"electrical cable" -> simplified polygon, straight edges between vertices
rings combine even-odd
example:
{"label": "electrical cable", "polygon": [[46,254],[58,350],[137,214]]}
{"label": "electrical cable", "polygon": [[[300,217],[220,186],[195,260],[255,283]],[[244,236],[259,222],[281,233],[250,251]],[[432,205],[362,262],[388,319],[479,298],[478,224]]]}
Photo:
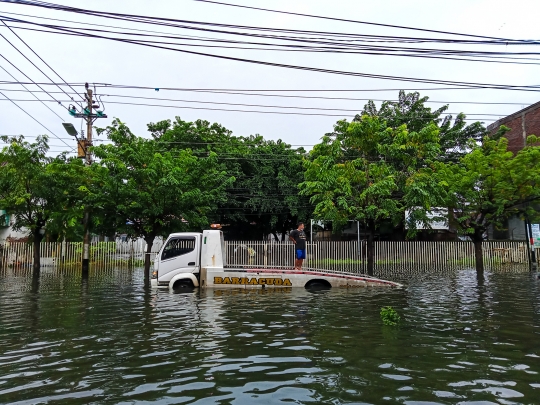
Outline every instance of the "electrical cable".
{"label": "electrical cable", "polygon": [[[359,45],[349,45],[338,43],[337,45],[333,42],[325,42],[302,39],[301,42],[316,43],[318,46],[293,45],[274,43],[250,42],[219,38],[170,35],[153,35],[143,34],[121,31],[102,30],[94,29],[95,32],[146,37],[154,37],[172,39],[176,39],[205,42],[217,42],[238,44],[285,47],[292,47],[296,49],[321,50],[353,50],[357,49],[373,51],[381,50],[390,51],[411,51],[425,53],[425,52],[443,54],[465,54],[486,56],[493,55],[509,55],[513,56],[518,55],[537,55],[540,53],[534,52],[498,52],[472,51],[424,48],[394,47],[387,46],[383,47],[370,45],[371,46]],[[73,30],[82,30],[87,31],[86,28],[40,24],[24,20],[2,17],[9,21],[19,23],[36,25],[50,29],[68,28]],[[292,39],[288,37],[261,36],[267,38],[283,40],[290,42]],[[223,34],[244,35],[246,34],[234,32],[218,32]],[[239,48],[242,49],[267,49],[265,48]],[[54,32],[46,30],[37,30],[41,32]],[[82,35],[77,31],[72,35]],[[171,42],[155,42],[169,44]],[[21,25],[14,28],[22,29]],[[332,45],[332,48],[326,45]],[[326,46],[319,46],[321,44]]]}
{"label": "electrical cable", "polygon": [[249,6],[240,5],[209,0],[193,0],[199,2],[216,4],[221,5],[255,10],[276,13],[321,19],[344,22],[376,26],[409,30],[442,34],[451,35],[472,37],[485,39],[500,40],[504,40],[503,38],[491,37],[444,31],[438,30],[434,30],[411,27],[371,22],[346,19],[300,13],[282,11]]}
{"label": "electrical cable", "polygon": [[[153,100],[162,101],[173,101],[186,103],[205,104],[217,105],[238,106],[272,108],[293,109],[327,111],[341,111],[358,113],[359,109],[332,108],[320,107],[283,106],[275,105],[256,104],[234,103],[228,102],[206,101],[179,99],[156,98],[124,95],[101,95],[104,96],[133,99]],[[490,115],[499,116],[502,114],[465,114],[468,115]],[[17,99],[14,101],[32,101],[34,100],[21,99]],[[37,101],[43,101],[49,102],[52,100],[41,100],[37,99]],[[449,112],[445,114],[460,114],[458,113],[453,113]],[[120,102],[108,101],[111,103],[118,103]]]}
{"label": "electrical cable", "polygon": [[[155,104],[141,103],[120,102],[112,101],[108,101],[109,104],[154,107],[183,109],[198,110],[217,111],[234,112],[255,113],[268,114],[289,115],[319,116],[339,117],[343,117],[343,114],[310,113],[275,111],[249,110],[215,108],[207,107],[180,106],[172,105]],[[468,114],[470,115],[495,116],[499,117],[503,114]],[[41,101],[39,100],[23,100],[19,99],[15,101],[26,102]],[[356,114],[348,114],[351,115],[356,115],[360,112],[357,110],[341,110],[346,111],[356,112]],[[418,117],[418,119],[425,119],[430,120],[434,118],[426,118]],[[465,120],[474,121],[474,119],[463,118]],[[281,108],[296,108],[294,107],[278,107]],[[217,104],[227,104],[225,103],[214,103]],[[50,100],[42,100],[46,102]]]}
{"label": "electrical cable", "polygon": [[[209,90],[208,91],[194,90],[198,92],[218,94],[244,95],[253,96],[278,97],[308,99],[313,99],[359,101],[390,102],[394,103],[399,102],[399,100],[391,99],[356,98],[329,97],[313,96],[274,95],[273,94],[251,93],[243,93],[224,91],[226,92]],[[447,104],[461,104],[484,105],[518,105],[522,106],[531,104],[531,102],[492,102],[458,101],[449,101],[427,100],[426,103]],[[117,94],[100,94],[100,102],[102,104],[101,97],[115,97],[124,98],[143,99],[167,101],[182,101],[178,99],[173,99],[127,95]],[[16,89],[11,89],[1,88],[0,90],[8,92],[24,92],[24,90]],[[63,94],[63,92],[51,91],[52,94]],[[35,91],[27,90],[30,92],[38,93],[43,91]],[[188,89],[186,90],[179,90],[182,91],[193,91]]]}
{"label": "electrical cable", "polygon": [[29,113],[20,106],[14,101],[12,100],[3,93],[0,90],[0,95],[1,95],[5,98],[10,101],[27,115],[35,121],[58,139],[67,146],[73,150],[75,149],[61,139],[53,132]]}
{"label": "electrical cable", "polygon": [[[335,74],[389,80],[407,81],[421,83],[431,83],[436,84],[499,89],[529,91],[538,86],[527,86],[499,85],[480,83],[457,82],[453,81],[392,76],[372,74],[357,72],[351,72],[309,67],[310,66],[299,66],[233,57],[193,51],[143,43],[136,41],[117,38],[112,38],[86,33],[80,34],[89,37],[105,39],[144,46],[209,57],[275,67]],[[11,1],[19,4],[36,5],[53,9],[109,18],[126,19],[131,21],[156,24],[156,21],[150,22],[143,19],[149,17],[115,13],[107,13],[61,6],[53,4],[40,2],[16,1]],[[168,21],[177,21],[172,19],[156,18],[153,20]],[[60,29],[65,32],[74,32],[68,29]],[[502,40],[500,38],[489,38],[494,39]]]}
{"label": "electrical cable", "polygon": [[[0,36],[3,38],[28,61],[45,76],[52,82],[53,82],[51,78],[46,74],[36,65],[21,51],[12,43],[4,36],[0,33]],[[41,89],[45,91],[44,89],[26,75],[6,58],[2,55],[0,54],[4,59],[18,70],[25,76]],[[59,103],[58,104],[65,108],[66,110],[70,110],[67,107],[63,105],[59,102],[51,95],[49,93],[49,96]],[[68,95],[68,97],[72,98],[72,97]]]}
{"label": "electrical cable", "polygon": [[141,43],[136,41],[114,38],[109,38],[91,34],[84,34],[84,36],[96,38],[107,39],[120,42],[173,51],[184,53],[221,59],[256,64],[266,66],[279,67],[283,68],[341,75],[397,81],[405,81],[419,83],[447,85],[463,87],[471,87],[487,89],[511,90],[524,91],[536,91],[540,90],[537,85],[532,86],[526,85],[521,86],[513,85],[501,85],[453,81],[432,79],[413,78],[405,77],[384,75],[334,70],[330,69],[316,68],[278,63],[261,61],[214,54],[193,51]]}
{"label": "electrical cable", "polygon": [[[342,54],[358,54],[371,55],[415,57],[464,61],[489,62],[489,63],[522,64],[535,65],[539,63],[521,61],[525,60],[539,60],[534,58],[512,58],[504,55],[538,55],[539,53],[522,52],[518,53],[498,52],[475,52],[467,51],[427,49],[415,48],[403,48],[387,47],[383,48],[370,46],[365,46],[350,48],[350,46],[343,48],[344,44],[338,44],[339,48],[323,47],[319,46],[315,47],[299,45],[277,44],[266,44],[258,42],[246,42],[212,38],[200,39],[181,37],[182,39],[187,40],[222,42],[238,44],[253,44],[267,46],[273,46],[291,48],[291,49],[258,48],[233,46],[176,43],[157,41],[139,40],[138,43],[155,44],[168,44],[186,46],[193,46],[230,49],[255,50],[290,51],[303,52],[330,52]],[[61,32],[43,30],[39,30],[17,26],[16,29],[25,29],[49,33],[82,36],[88,36],[85,32],[81,33],[77,31]],[[67,28],[76,30],[79,29],[86,31],[86,29],[75,27],[68,27],[44,25],[16,19],[12,19],[8,17],[10,21],[37,25],[57,30]],[[470,57],[475,55],[493,59],[499,59],[499,55],[504,59],[511,59],[509,60],[499,60],[471,59]],[[115,33],[123,35],[144,35],[122,32],[121,33],[105,30],[94,30],[94,32],[100,32]],[[439,55],[453,54],[467,56],[467,58],[463,58],[436,56],[432,56],[428,54]],[[387,53],[390,52],[403,52],[401,51],[414,52],[415,53]],[[243,35],[238,33],[224,32],[228,34]],[[176,36],[165,36],[168,38],[179,38]],[[354,49],[363,49],[366,51],[361,52]],[[101,37],[105,39],[114,39],[110,37]],[[263,36],[265,39],[269,36]],[[289,41],[294,39],[285,39]],[[303,43],[307,40],[301,40]]]}
{"label": "electrical cable", "polygon": [[[254,47],[236,46],[230,46],[216,45],[176,43],[159,41],[140,40],[141,43],[154,44],[168,44],[180,46],[197,47],[225,49],[254,50],[270,51],[289,52],[309,52],[324,53],[347,54],[361,55],[384,56],[412,57],[417,58],[437,59],[457,61],[493,63],[505,64],[528,65],[540,65],[540,63],[534,62],[526,62],[526,60],[540,61],[540,59],[534,58],[511,58],[504,56],[499,59],[511,59],[509,60],[499,60],[497,56],[480,55],[482,56],[497,60],[490,60],[474,58],[469,57],[465,58],[434,56],[425,54],[401,54],[399,53],[393,54],[381,52],[372,52],[349,50],[344,50],[328,48],[318,48],[283,45],[276,44],[275,46],[281,46],[293,49]],[[14,27],[19,29],[63,35],[82,36],[87,36],[84,34],[78,34],[63,32],[58,32],[22,27]],[[239,42],[237,41],[217,41],[220,42]],[[538,53],[526,53],[529,54],[538,55]],[[111,39],[108,36],[102,38]],[[515,56],[515,53],[510,54]],[[244,45],[246,42],[242,42]],[[519,55],[523,55],[521,52]]]}
{"label": "electrical cable", "polygon": [[[38,87],[56,102],[60,105],[65,108],[61,103],[60,101],[59,101],[42,87],[34,81],[20,69],[3,55],[1,53],[0,56],[1,57],[13,67],[34,84]],[[15,81],[16,79],[4,69]],[[52,112],[58,116],[58,115],[54,111]],[[1,34],[0,35],[0,36],[4,37]],[[45,101],[49,101],[51,100],[47,100]],[[60,117],[59,115],[60,119],[63,119]]]}
{"label": "electrical cable", "polygon": [[[338,33],[324,32],[282,29],[272,28],[274,29],[264,28],[265,31],[284,32],[290,32],[299,33],[307,35],[314,34],[354,37],[375,39],[377,42],[384,41],[396,41],[409,43],[412,41],[419,42],[456,43],[471,44],[504,45],[506,46],[515,44],[524,45],[536,45],[539,41],[521,41],[517,42],[506,39],[498,42],[488,41],[457,40],[455,39],[450,40],[439,38],[434,39],[422,37],[421,38],[401,37],[394,37],[373,35]],[[13,15],[56,21],[74,23],[91,26],[96,26],[108,28],[125,29],[125,27],[98,24],[69,20],[52,18],[26,14],[7,12],[3,10],[3,13]],[[132,31],[162,34],[170,34],[162,31],[145,30],[133,28],[128,28]],[[210,39],[203,37],[184,35],[185,36],[198,39]],[[235,27],[240,26],[220,24],[220,26]],[[264,29],[260,27],[248,27],[252,29]],[[332,40],[337,41],[337,39]]]}
{"label": "electrical cable", "polygon": [[[105,18],[114,18],[119,19],[120,17],[134,21],[160,21],[190,23],[196,23],[204,25],[225,26],[230,26],[232,25],[213,23],[197,22],[161,17],[155,17],[129,14],[121,13],[107,12],[85,9],[38,1],[10,0],[0,0],[0,2],[4,2],[14,4],[33,6],[61,11],[104,17]],[[361,21],[336,18],[289,12],[225,3],[214,1],[200,0],[204,2],[256,10],[300,16],[346,22],[370,25],[384,27],[435,33],[447,35],[462,36],[473,38],[479,38],[513,43],[513,39],[477,35],[419,28]],[[264,29],[260,27],[241,26],[235,25],[235,27],[241,27],[245,29]]]}
{"label": "electrical cable", "polygon": [[[41,100],[39,100],[37,95],[34,94],[36,93],[30,90],[24,85],[21,85],[30,93],[48,109],[59,118],[63,121],[62,117],[59,115]],[[3,70],[10,76],[15,80],[17,79],[8,71],[2,66],[0,64],[0,68]],[[5,58],[4,56],[0,54],[0,57]],[[46,90],[45,93],[47,93]],[[18,68],[17,69],[20,71]]]}
{"label": "electrical cable", "polygon": [[[67,85],[71,88],[71,90],[78,94],[75,89],[68,84],[48,63],[43,60],[43,58],[36,53],[33,48],[28,45],[17,33],[12,30],[10,26],[8,26],[2,19],[2,23],[21,41],[27,48],[31,50],[33,54],[37,56],[51,71],[55,73],[57,77],[58,77]],[[76,101],[71,97],[65,92],[64,92],[67,96],[71,98],[71,99],[74,103]],[[47,76],[46,76],[51,82],[55,82]],[[64,91],[61,87],[57,86],[60,90]],[[81,103],[80,105],[81,109],[83,108]],[[85,99],[80,96],[83,100]]]}
{"label": "electrical cable", "polygon": [[[225,92],[227,93],[236,91],[251,92],[336,92],[363,92],[408,91],[429,91],[452,90],[473,90],[479,88],[472,88],[472,89],[460,87],[452,88],[445,87],[425,88],[410,88],[362,89],[232,89],[194,88],[162,87],[137,86],[133,85],[120,85],[98,82],[96,82],[91,84],[93,84],[105,87],[115,88],[136,89],[142,89],[158,91],[158,90],[179,91],[213,92]],[[0,84],[20,84],[21,82],[0,81]],[[38,83],[41,85],[63,85],[60,83]],[[72,85],[83,85],[86,83],[72,83]],[[33,83],[22,82],[25,84],[31,84]],[[540,91],[540,86],[538,86],[538,91]]]}

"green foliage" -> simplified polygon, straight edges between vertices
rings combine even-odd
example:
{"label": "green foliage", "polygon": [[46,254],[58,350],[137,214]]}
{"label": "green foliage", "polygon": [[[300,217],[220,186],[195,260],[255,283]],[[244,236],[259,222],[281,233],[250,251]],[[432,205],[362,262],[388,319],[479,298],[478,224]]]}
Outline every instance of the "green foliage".
{"label": "green foliage", "polygon": [[209,225],[209,217],[221,202],[225,201],[225,189],[234,181],[234,177],[219,169],[217,155],[211,151],[204,157],[196,157],[190,149],[168,150],[157,139],[147,139],[135,136],[125,124],[116,119],[105,131],[112,144],[98,146],[92,150],[100,161],[92,166],[93,174],[93,183],[90,188],[95,229],[105,233],[113,231],[126,233],[131,237],[143,237],[151,249],[155,236],[167,236],[169,233],[203,229]]}
{"label": "green foliage", "polygon": [[[406,93],[400,90],[398,101],[384,101],[378,110],[373,101],[369,101],[360,115],[355,116],[354,121],[360,121],[363,115],[377,116],[386,121],[387,125],[393,129],[405,125],[410,132],[419,132],[428,125],[434,124],[438,127],[439,135],[440,153],[437,160],[457,163],[460,158],[467,154],[469,141],[480,142],[488,133],[485,127],[479,121],[466,126],[466,116],[462,113],[458,114],[455,119],[449,114],[444,115],[449,107],[445,105],[437,109],[433,110],[425,105],[430,97],[420,97],[419,92]],[[509,129],[504,127],[497,135],[499,137]]]}
{"label": "green foliage", "polygon": [[[303,181],[304,174],[303,159],[305,153],[304,149],[294,149],[289,145],[281,141],[268,141],[259,136],[244,138],[244,143],[248,148],[242,167],[242,173],[235,184],[234,197],[229,200],[242,208],[243,218],[238,218],[244,223],[255,224],[251,225],[255,239],[272,233],[277,240],[277,233],[281,233],[283,238],[287,231],[294,228],[299,220],[306,220],[310,216],[311,208],[307,197],[299,195],[298,184]],[[224,210],[225,216],[231,217],[231,211]]]}
{"label": "green foliage", "polygon": [[113,145],[102,145],[94,149],[95,155],[101,159],[100,164],[95,166],[95,195],[106,213],[112,213],[114,217],[115,229],[119,229],[132,236],[151,236],[166,235],[173,231],[183,231],[199,229],[208,225],[208,215],[224,197],[223,190],[234,179],[223,172],[217,170],[217,158],[214,152],[203,158],[194,156],[191,150],[167,151],[157,141],[134,136],[125,124],[115,119],[112,126],[107,128],[109,138],[113,141]]}
{"label": "green foliage", "polygon": [[527,214],[534,215],[535,211],[530,204],[540,200],[540,146],[533,146],[539,138],[530,136],[526,147],[515,155],[507,149],[508,142],[506,138],[493,139],[487,137],[481,145],[470,143],[470,153],[463,157],[458,164],[439,164],[436,176],[445,184],[447,194],[446,201],[453,213],[454,224],[459,232],[469,236],[476,242],[482,241],[485,233],[490,225],[501,227],[505,218]]}
{"label": "green foliage", "polygon": [[298,184],[303,181],[304,169],[302,162],[306,152],[303,148],[295,149],[280,140],[276,141],[265,140],[262,136],[237,137],[232,136],[231,132],[219,124],[211,124],[207,121],[184,122],[178,117],[172,122],[168,120],[147,125],[154,138],[168,150],[177,151],[190,148],[195,156],[205,157],[214,151],[216,155],[219,168],[235,178],[234,182],[226,188],[226,200],[219,203],[213,218],[215,222],[227,224],[226,233],[229,238],[245,239],[260,239],[269,234],[282,234],[296,226],[298,220],[307,220],[311,215],[311,207],[307,198],[298,194]]}
{"label": "green foliage", "polygon": [[400,316],[391,306],[381,307],[380,316],[384,325],[392,326],[396,326],[400,321]]}
{"label": "green foliage", "polygon": [[58,235],[61,229],[64,234],[74,227],[82,211],[81,201],[85,194],[78,189],[85,177],[84,168],[79,160],[67,159],[64,154],[54,158],[47,156],[48,148],[48,138],[40,135],[33,144],[25,141],[23,136],[11,138],[1,137],[2,141],[9,143],[0,153],[0,190],[0,209],[4,209],[15,218],[14,229],[19,230],[27,229],[31,237],[38,242],[42,239],[40,229],[45,228],[50,235]]}
{"label": "green foliage", "polygon": [[315,216],[320,219],[331,220],[338,224],[343,224],[350,220],[359,220],[374,230],[383,219],[391,219],[395,224],[403,220],[405,208],[418,211],[417,218],[427,222],[426,212],[440,201],[441,194],[440,185],[434,181],[432,165],[439,153],[438,131],[435,125],[429,124],[418,132],[409,132],[405,126],[394,128],[388,127],[385,121],[379,118],[366,115],[354,122],[341,121],[336,124],[334,133],[324,137],[322,143],[314,147],[310,160],[306,161],[306,181],[300,184],[302,194],[311,196],[311,202],[315,204]]}

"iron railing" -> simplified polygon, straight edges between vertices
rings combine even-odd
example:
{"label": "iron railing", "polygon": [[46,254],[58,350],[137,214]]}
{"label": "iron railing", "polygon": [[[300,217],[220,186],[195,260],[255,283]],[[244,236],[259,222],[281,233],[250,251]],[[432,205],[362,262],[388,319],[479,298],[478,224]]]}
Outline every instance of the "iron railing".
{"label": "iron railing", "polygon": [[[374,242],[374,256],[375,274],[382,275],[389,271],[393,273],[405,272],[447,270],[475,266],[474,246],[472,242],[419,242],[403,241],[391,242]],[[307,258],[302,265],[306,268],[311,268],[345,272],[366,273],[366,249],[365,242],[349,241],[316,241],[306,245]],[[265,241],[226,241],[225,246],[227,266],[258,267],[285,267],[290,268],[294,267],[295,251],[294,246],[290,241],[277,243]],[[96,266],[134,267],[143,265],[145,255],[146,245],[139,241],[118,242],[93,242],[90,248],[90,261]],[[515,241],[487,241],[482,244],[484,264],[487,269],[506,268],[511,264],[528,268],[528,255],[526,243]],[[79,266],[82,259],[82,242],[43,242],[41,246],[41,266]],[[32,266],[33,258],[33,247],[30,243],[0,241],[0,267]],[[161,248],[162,241],[157,241],[152,248],[151,258],[152,262]]]}

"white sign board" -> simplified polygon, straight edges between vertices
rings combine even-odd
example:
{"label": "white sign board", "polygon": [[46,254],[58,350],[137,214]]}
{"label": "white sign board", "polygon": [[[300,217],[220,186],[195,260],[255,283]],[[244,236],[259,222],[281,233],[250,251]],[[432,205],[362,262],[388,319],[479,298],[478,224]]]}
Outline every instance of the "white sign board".
{"label": "white sign board", "polygon": [[532,230],[532,236],[535,249],[540,249],[540,224],[531,224]]}

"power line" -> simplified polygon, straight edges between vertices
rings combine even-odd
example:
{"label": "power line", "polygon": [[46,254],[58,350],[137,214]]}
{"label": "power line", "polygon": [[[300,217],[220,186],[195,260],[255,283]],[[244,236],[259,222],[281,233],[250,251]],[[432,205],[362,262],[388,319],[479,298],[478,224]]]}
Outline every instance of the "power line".
{"label": "power line", "polygon": [[[260,45],[260,47],[232,46],[169,42],[159,41],[139,40],[139,43],[143,42],[147,44],[168,44],[181,46],[229,49],[298,52],[307,52],[368,55],[388,56],[411,57],[464,61],[511,64],[539,65],[535,62],[523,62],[527,60],[539,61],[539,59],[509,57],[504,55],[516,56],[529,55],[538,55],[538,53],[480,52],[410,48],[378,47],[358,45],[353,48],[338,43],[338,47],[293,45],[287,44],[273,44],[209,38],[184,37],[183,40],[198,41],[206,41],[244,45]],[[17,26],[16,29],[21,29],[56,34],[79,36],[87,36],[83,33],[73,32],[61,32]],[[125,35],[143,35],[127,32],[116,32],[104,30],[93,30],[97,31]],[[70,27],[47,26],[47,28],[54,29],[68,28],[78,30],[84,28]],[[462,57],[436,56],[435,55],[454,54],[464,56]],[[471,58],[475,55],[490,59],[492,60]],[[105,39],[114,39],[110,37],[101,37]],[[32,23],[19,20],[16,22]],[[301,41],[305,43],[314,41]],[[279,47],[273,49],[269,46]],[[180,38],[174,36],[170,38]]]}
{"label": "power line", "polygon": [[[178,144],[201,145],[231,145],[231,142],[202,142],[180,141],[167,141],[157,140],[156,143],[169,144]],[[303,146],[310,147],[318,144],[289,144],[282,141],[281,145],[286,146],[294,146],[303,147]],[[10,137],[22,135],[20,134],[0,134],[0,136],[6,136]],[[97,139],[93,142],[113,142],[107,139]],[[25,138],[35,138],[40,135],[24,135]],[[273,144],[270,146],[278,146],[277,141],[271,140],[267,140],[265,141],[276,142]],[[252,144],[248,143],[242,145],[251,146],[258,146],[258,144]],[[72,137],[61,137],[58,139],[65,139],[72,140]],[[152,139],[150,138],[143,138],[146,139]],[[263,146],[268,146],[267,144]]]}
{"label": "power line", "polygon": [[[206,101],[164,98],[116,94],[100,94],[99,97],[113,97],[133,99],[153,100],[160,101],[171,101],[216,104],[221,104],[247,106],[263,107],[284,108],[314,109],[325,110],[358,111],[358,109],[353,110],[328,108],[284,106],[232,103],[226,103],[211,101]],[[519,105],[521,106],[529,104],[529,102],[525,103],[509,102],[485,102],[463,101],[445,101],[427,100],[426,103],[449,104],[461,104],[484,105]],[[389,99],[355,98],[329,98],[332,99],[354,101],[365,101],[388,102],[396,103],[400,100]],[[330,99],[327,97],[323,97],[311,96],[307,97],[303,96],[287,96],[252,93],[240,93],[246,95],[254,95],[278,97],[308,98],[313,99]],[[24,92],[24,90],[16,89],[0,89],[9,92]],[[237,94],[239,93],[220,92],[216,92],[222,94]],[[29,92],[36,93],[41,91],[36,91],[26,90]],[[62,94],[64,93],[51,91],[54,94]],[[209,91],[209,93],[217,93],[213,91]]]}
{"label": "power line", "polygon": [[[161,90],[176,91],[217,92],[215,91],[226,92],[238,91],[249,92],[368,92],[401,91],[429,91],[452,90],[479,90],[482,88],[466,88],[462,87],[450,88],[446,87],[426,88],[413,88],[361,89],[238,89],[216,88],[192,88],[170,87],[158,87],[127,85],[122,85],[98,82],[93,82],[92,85],[114,88],[139,89],[145,89],[157,91]],[[0,84],[20,84],[20,82],[0,81]],[[64,85],[61,83],[38,83],[41,85]],[[83,85],[86,83],[72,83],[72,85]],[[32,83],[21,82],[27,85]],[[540,86],[537,86],[537,90],[540,91]]]}
{"label": "power line", "polygon": [[[108,101],[109,104],[128,105],[134,106],[157,107],[165,108],[188,109],[194,110],[217,111],[233,112],[254,113],[266,114],[289,115],[317,116],[340,117],[344,117],[344,114],[311,113],[276,111],[250,110],[236,109],[213,108],[209,107],[180,106],[174,105],[154,104]],[[470,115],[493,116],[500,117],[505,114],[468,114]],[[355,114],[348,114],[351,115],[356,115],[361,111],[355,110],[343,110],[341,111],[356,112]],[[433,120],[433,117],[425,118],[419,117],[416,119],[422,119]],[[36,100],[19,100],[16,101],[28,102],[32,102]],[[222,104],[233,105],[235,104],[219,103],[213,103],[216,104]],[[296,108],[294,107],[277,107],[280,108]],[[475,120],[465,118],[464,120]],[[42,100],[46,102],[50,100]]]}
{"label": "power line", "polygon": [[[316,47],[300,45],[280,44],[268,44],[257,42],[250,42],[212,38],[179,37],[167,35],[162,37],[188,40],[220,42],[239,44],[254,44],[263,46],[263,48],[242,47],[232,46],[176,43],[144,40],[136,41],[138,45],[163,44],[169,44],[185,46],[192,46],[233,49],[314,52],[326,52],[373,55],[416,57],[453,60],[498,63],[527,64],[539,64],[531,62],[519,62],[531,58],[510,58],[503,55],[538,55],[538,53],[479,52],[475,51],[425,49],[417,48],[404,48],[357,45],[339,43],[336,48],[319,45],[337,45],[333,42],[327,42],[315,41],[304,38],[279,37],[265,35],[209,30],[213,32],[231,35],[244,35],[290,41],[296,41],[320,44]],[[85,28],[57,26],[35,23],[28,21],[7,17],[9,21],[35,25],[58,31],[43,30],[21,27],[15,27],[19,29],[27,29],[41,32],[80,36],[90,36]],[[128,32],[115,32],[107,30],[92,30],[96,32],[104,32],[125,35],[150,36],[156,35],[141,34]],[[511,59],[510,61],[502,60],[471,59],[472,56],[481,56],[492,59]],[[208,29],[181,26],[180,28],[208,31]],[[124,39],[99,36],[98,38],[121,41]],[[432,56],[434,55],[451,55],[466,56],[460,58],[444,56]],[[277,49],[264,47],[265,46],[285,47]],[[84,30],[81,33],[75,30]],[[172,49],[179,51],[176,47]],[[151,23],[146,21],[137,21],[143,22]]]}
{"label": "power line", "polygon": [[[350,42],[352,38],[375,40],[378,42],[387,42],[392,41],[409,43],[414,42],[459,43],[464,44],[476,44],[499,45],[537,45],[539,41],[502,39],[503,40],[464,40],[439,38],[390,36],[374,35],[351,33],[319,31],[261,27],[216,23],[210,23],[182,20],[174,20],[185,23],[243,29],[258,30],[269,32],[292,33],[306,35],[317,35],[332,36],[340,38],[347,38],[340,40]],[[70,20],[53,18],[40,16],[2,11],[5,14],[55,21],[73,23],[84,25],[120,29],[126,29],[126,27],[83,22]],[[132,31],[160,34],[171,34],[163,31],[148,30],[129,28]],[[204,37],[190,36],[194,38],[202,38]]]}
{"label": "power line", "polygon": [[[62,120],[63,120],[61,116],[59,115],[42,101],[38,99],[37,95],[33,94],[35,93],[31,91],[24,85],[21,85],[29,92],[48,109],[59,118]],[[17,79],[8,71],[2,66],[0,64],[0,68],[3,70],[10,76],[15,80]],[[1,57],[5,59],[5,57],[4,56],[0,54]],[[45,90],[44,92],[48,94]],[[17,69],[20,71],[18,68]]]}
{"label": "power line", "polygon": [[[99,95],[102,97],[109,96],[122,98],[150,100],[167,101],[174,101],[187,103],[221,105],[256,107],[271,108],[293,109],[308,110],[331,111],[339,111],[359,113],[359,109],[332,108],[320,107],[283,106],[277,105],[254,104],[234,103],[226,102],[206,101],[179,99],[174,99],[158,98],[134,96],[122,95]],[[468,115],[477,115],[500,116],[504,114],[465,114]],[[17,99],[14,101],[31,102],[35,100]],[[53,100],[42,100],[38,99],[35,101],[46,102],[50,102]],[[445,114],[456,115],[460,113],[445,112]],[[123,104],[122,102],[107,101],[110,103]],[[141,104],[133,104],[137,106]]]}
{"label": "power line", "polygon": [[[227,56],[182,49],[173,48],[166,46],[160,46],[127,39],[115,38],[106,37],[85,32],[81,33],[76,32],[74,33],[89,37],[105,39],[114,41],[155,48],[196,55],[267,66],[316,72],[386,80],[403,81],[407,81],[419,83],[426,83],[465,87],[489,88],[505,90],[532,91],[537,91],[539,86],[530,86],[500,85],[484,83],[477,83],[430,79],[383,75],[358,72],[353,72],[293,65]],[[39,6],[60,10],[103,17],[133,21],[152,24],[158,24],[154,21],[146,21],[148,17],[133,15],[114,13],[107,13],[61,6],[53,4],[39,5]],[[65,28],[55,27],[55,29],[65,32],[69,32],[73,33],[73,31]],[[19,1],[20,4],[35,5],[39,4],[30,2]],[[176,21],[172,19],[154,18],[154,20]]]}
{"label": "power line", "polygon": [[[21,51],[12,43],[4,36],[0,33],[0,36],[3,38],[28,61],[45,76],[52,82],[53,82],[51,78],[45,73],[35,64]],[[24,75],[26,77],[34,83],[32,84],[38,84],[32,80],[2,55],[1,56]],[[57,103],[61,105],[67,110],[68,108],[64,106],[59,102]],[[38,87],[44,91],[45,91],[42,87],[38,85]],[[57,101],[53,96],[49,96],[52,98],[56,101]]]}
{"label": "power line", "polygon": [[[226,91],[205,90],[177,89],[177,91],[189,91],[216,94],[239,95],[273,97],[278,97],[306,99],[341,100],[350,101],[364,101],[387,102],[399,102],[399,100],[393,99],[354,98],[334,97],[312,96],[283,95],[277,94],[249,93]],[[484,105],[518,105],[522,106],[530,104],[532,102],[498,102],[452,101],[427,100],[426,103],[449,104],[461,104]],[[144,99],[170,101],[182,101],[177,99],[173,99],[149,97],[115,94],[100,94],[100,97],[116,97],[125,98]],[[16,89],[7,89],[5,88],[0,90],[10,92],[24,92],[24,90]],[[63,92],[51,91],[52,94],[63,94]],[[30,91],[38,93],[43,91]],[[154,92],[156,88],[151,88]],[[145,88],[149,90],[150,88]]]}
{"label": "power line", "polygon": [[[337,33],[326,32],[271,28],[203,22],[160,17],[155,17],[122,13],[98,11],[72,7],[57,4],[34,1],[14,0],[0,0],[3,2],[34,6],[50,9],[94,16],[140,22],[176,22],[201,25],[216,26],[249,30],[256,30],[273,31],[330,35],[349,36],[363,36],[359,34]],[[537,44],[539,41],[527,40],[517,40],[506,38],[493,37],[470,34],[452,32],[386,24],[363,21],[334,18],[326,16],[320,16],[259,8],[213,1],[201,0],[210,3],[243,8],[308,17],[370,25],[426,32],[437,33],[446,35],[463,36],[471,38],[480,38],[484,40],[494,41],[498,41],[504,44]],[[431,40],[428,38],[419,38],[397,37],[402,39]],[[371,35],[368,37],[381,37]],[[453,39],[449,41],[460,41]]]}
{"label": "power line", "polygon": [[[43,60],[43,58],[36,53],[18,34],[13,31],[11,27],[9,27],[2,19],[2,22],[19,40],[29,49],[53,72],[66,84],[76,93],[75,89],[68,84],[49,64]],[[58,86],[60,90],[64,91],[63,90],[62,88]],[[46,77],[53,82],[47,75]],[[65,91],[64,93],[69,97],[69,96]],[[72,97],[71,98],[72,101],[75,102]],[[82,104],[81,107],[82,109]]]}
{"label": "power line", "polygon": [[196,1],[201,2],[241,8],[250,9],[261,11],[299,16],[306,17],[329,20],[376,26],[418,31],[450,35],[463,36],[495,40],[504,40],[503,38],[491,37],[444,31],[438,30],[434,30],[411,27],[386,24],[363,21],[330,17],[326,16],[322,16],[300,13],[282,11],[249,6],[240,5],[209,0],[193,0]]}
{"label": "power line", "polygon": [[14,101],[12,100],[3,93],[0,90],[0,95],[1,95],[5,98],[10,101],[27,115],[35,121],[58,139],[67,146],[69,147],[73,150],[74,148],[69,145],[61,139],[53,132],[50,130],[43,124],[34,117],[20,106]]}

